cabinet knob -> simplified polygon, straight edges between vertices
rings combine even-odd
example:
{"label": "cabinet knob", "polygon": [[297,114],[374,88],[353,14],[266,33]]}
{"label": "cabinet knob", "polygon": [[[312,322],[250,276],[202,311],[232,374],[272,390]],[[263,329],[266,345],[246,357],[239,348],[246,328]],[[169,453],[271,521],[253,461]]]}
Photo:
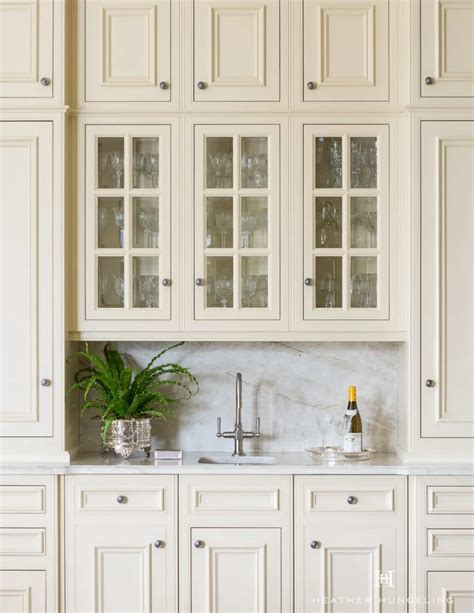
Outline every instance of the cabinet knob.
{"label": "cabinet knob", "polygon": [[46,387],[52,386],[51,385],[51,380],[47,378],[42,378],[40,382],[41,386]]}
{"label": "cabinet knob", "polygon": [[171,280],[168,278],[163,278],[162,283],[163,286],[167,287],[171,285]]}
{"label": "cabinet knob", "polygon": [[197,84],[197,88],[201,90],[206,89],[207,86],[205,82],[201,81],[198,81]]}
{"label": "cabinet knob", "polygon": [[127,503],[127,497],[123,495],[119,495],[117,498],[117,502],[120,504],[124,504]]}
{"label": "cabinet knob", "polygon": [[310,278],[305,278],[304,280],[304,284],[307,286],[311,286],[312,284],[312,279]]}
{"label": "cabinet knob", "polygon": [[200,540],[196,540],[194,544],[194,547],[199,549],[204,548],[205,544],[204,541]]}
{"label": "cabinet knob", "polygon": [[154,542],[154,546],[157,548],[162,548],[166,545],[165,544],[163,540],[157,540]]}
{"label": "cabinet knob", "polygon": [[310,544],[311,548],[315,549],[319,549],[321,547],[321,543],[318,541],[313,540]]}
{"label": "cabinet knob", "polygon": [[50,85],[51,81],[49,78],[45,77],[44,77],[40,79],[40,84],[45,87]]}
{"label": "cabinet knob", "polygon": [[427,379],[425,382],[425,386],[429,388],[434,387],[435,385],[435,381],[432,379]]}
{"label": "cabinet knob", "polygon": [[308,81],[306,85],[308,90],[314,90],[316,87],[316,83],[312,81]]}
{"label": "cabinet knob", "polygon": [[160,89],[164,90],[168,89],[168,83],[164,81],[160,81],[159,85]]}
{"label": "cabinet knob", "polygon": [[357,504],[358,500],[357,497],[353,496],[349,496],[347,499],[347,503],[352,505]]}
{"label": "cabinet knob", "polygon": [[425,78],[425,84],[428,85],[432,85],[434,82],[434,78],[429,76]]}
{"label": "cabinet knob", "polygon": [[204,284],[204,279],[202,278],[197,278],[195,282],[197,286],[203,286]]}

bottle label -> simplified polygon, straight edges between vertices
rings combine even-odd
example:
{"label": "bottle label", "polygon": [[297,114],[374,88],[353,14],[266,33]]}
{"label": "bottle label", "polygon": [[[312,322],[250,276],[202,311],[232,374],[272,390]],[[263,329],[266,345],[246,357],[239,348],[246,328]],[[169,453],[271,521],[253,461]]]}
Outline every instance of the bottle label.
{"label": "bottle label", "polygon": [[345,452],[356,453],[360,453],[362,450],[362,433],[348,433],[344,435],[344,441],[343,448]]}

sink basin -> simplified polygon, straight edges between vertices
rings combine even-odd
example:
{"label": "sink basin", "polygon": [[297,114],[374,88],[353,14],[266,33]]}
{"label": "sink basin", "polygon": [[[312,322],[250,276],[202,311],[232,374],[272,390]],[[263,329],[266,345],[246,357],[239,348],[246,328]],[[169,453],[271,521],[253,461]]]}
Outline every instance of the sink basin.
{"label": "sink basin", "polygon": [[237,465],[268,465],[275,464],[276,462],[275,458],[271,456],[257,455],[248,455],[240,457],[226,456],[212,456],[210,455],[199,458],[198,463],[208,464]]}

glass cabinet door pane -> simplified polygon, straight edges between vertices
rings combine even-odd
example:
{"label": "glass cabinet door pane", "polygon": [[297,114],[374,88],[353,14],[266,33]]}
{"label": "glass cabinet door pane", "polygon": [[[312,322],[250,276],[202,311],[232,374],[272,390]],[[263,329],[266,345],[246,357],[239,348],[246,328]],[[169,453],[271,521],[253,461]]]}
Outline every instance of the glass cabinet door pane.
{"label": "glass cabinet door pane", "polygon": [[241,248],[268,248],[268,199],[265,197],[241,197]]}
{"label": "glass cabinet door pane", "polygon": [[351,137],[350,142],[351,176],[351,188],[377,188],[377,137]]}
{"label": "glass cabinet door pane", "polygon": [[315,197],[315,239],[314,243],[316,248],[342,248],[342,197]]}
{"label": "glass cabinet door pane", "polygon": [[373,248],[377,247],[377,197],[351,197],[351,247],[356,248]]}
{"label": "glass cabinet door pane", "polygon": [[208,197],[206,200],[206,246],[209,248],[233,248],[233,201],[232,197]]}
{"label": "glass cabinet door pane", "polygon": [[244,256],[241,260],[241,306],[244,308],[268,308],[268,258],[264,256]]}
{"label": "glass cabinet door pane", "polygon": [[160,281],[159,270],[159,257],[135,257],[133,260],[133,307],[144,308],[159,308]]}
{"label": "glass cabinet door pane", "polygon": [[316,308],[342,308],[342,257],[329,257],[323,256],[315,258],[316,278]]}
{"label": "glass cabinet door pane", "polygon": [[206,137],[206,159],[207,165],[206,174],[207,178],[206,183],[207,188],[217,188],[224,189],[233,187],[233,137]]}
{"label": "glass cabinet door pane", "polygon": [[159,248],[159,202],[158,198],[150,197],[132,197],[133,223],[133,247],[138,248]]}
{"label": "glass cabinet door pane", "polygon": [[366,257],[359,256],[351,258],[351,308],[377,308],[377,257]]}
{"label": "glass cabinet door pane", "polygon": [[132,188],[142,188],[151,189],[159,187],[159,139],[155,137],[136,137],[132,139]]}
{"label": "glass cabinet door pane", "polygon": [[124,304],[124,257],[98,257],[98,301],[99,307],[110,308],[123,308]]}
{"label": "glass cabinet door pane", "polygon": [[207,258],[207,307],[233,308],[233,257],[216,257],[212,256]]}
{"label": "glass cabinet door pane", "polygon": [[315,142],[315,188],[342,188],[342,137],[316,137]]}
{"label": "glass cabinet door pane", "polygon": [[97,162],[98,166],[98,188],[103,189],[120,189],[124,187],[124,139],[121,137],[100,137],[98,140]]}
{"label": "glass cabinet door pane", "polygon": [[241,137],[241,187],[245,188],[260,189],[268,187],[268,141],[267,137]]}
{"label": "glass cabinet door pane", "polygon": [[97,201],[97,220],[98,242],[98,248],[123,248],[124,244],[124,199],[113,197],[99,197]]}

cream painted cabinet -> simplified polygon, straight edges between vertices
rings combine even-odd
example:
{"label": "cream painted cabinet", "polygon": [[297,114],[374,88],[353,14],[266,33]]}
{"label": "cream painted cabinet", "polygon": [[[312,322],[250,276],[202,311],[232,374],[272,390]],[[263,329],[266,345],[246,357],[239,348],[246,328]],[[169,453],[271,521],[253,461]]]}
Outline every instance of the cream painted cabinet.
{"label": "cream painted cabinet", "polygon": [[421,58],[420,75],[421,79],[420,88],[422,97],[458,98],[474,97],[474,0],[419,0],[421,8]]}
{"label": "cream painted cabinet", "polygon": [[85,102],[166,102],[170,100],[171,84],[171,5],[174,0],[145,0],[138,2],[134,0],[83,0],[81,8],[84,24],[83,29],[85,56],[84,76],[85,80]]}
{"label": "cream painted cabinet", "polygon": [[59,11],[59,0],[0,0],[0,37],[2,48],[0,55],[0,98],[52,98],[53,92],[53,10]]}
{"label": "cream painted cabinet", "polygon": [[46,613],[46,573],[40,570],[34,571],[0,570],[0,611],[7,613]]}
{"label": "cream painted cabinet", "polygon": [[221,2],[214,0],[189,0],[193,5],[193,79],[194,101],[255,102],[280,101],[280,16],[284,0],[237,0],[233,2]]}
{"label": "cream painted cabinet", "polygon": [[370,0],[366,2],[359,0],[303,0],[303,39],[299,42],[303,47],[303,101],[387,101],[389,97],[389,59],[390,45],[389,22],[389,3],[396,0]]}
{"label": "cream painted cabinet", "polygon": [[53,328],[53,124],[49,122],[5,122],[0,122],[0,191],[1,229],[0,240],[1,318],[2,359],[0,365],[0,437],[49,437],[53,434]]}
{"label": "cream painted cabinet", "polygon": [[406,594],[405,567],[406,515],[405,478],[401,476],[344,476],[295,477],[295,598],[297,612],[307,613],[311,611],[345,613],[354,611],[389,612],[397,613],[402,610]]}
{"label": "cream painted cabinet", "polygon": [[474,122],[462,121],[423,121],[421,131],[421,373],[421,437],[465,438],[474,436],[474,352],[473,348],[474,326],[472,314],[474,307],[474,280],[472,274],[474,255],[473,239],[474,219]]}

